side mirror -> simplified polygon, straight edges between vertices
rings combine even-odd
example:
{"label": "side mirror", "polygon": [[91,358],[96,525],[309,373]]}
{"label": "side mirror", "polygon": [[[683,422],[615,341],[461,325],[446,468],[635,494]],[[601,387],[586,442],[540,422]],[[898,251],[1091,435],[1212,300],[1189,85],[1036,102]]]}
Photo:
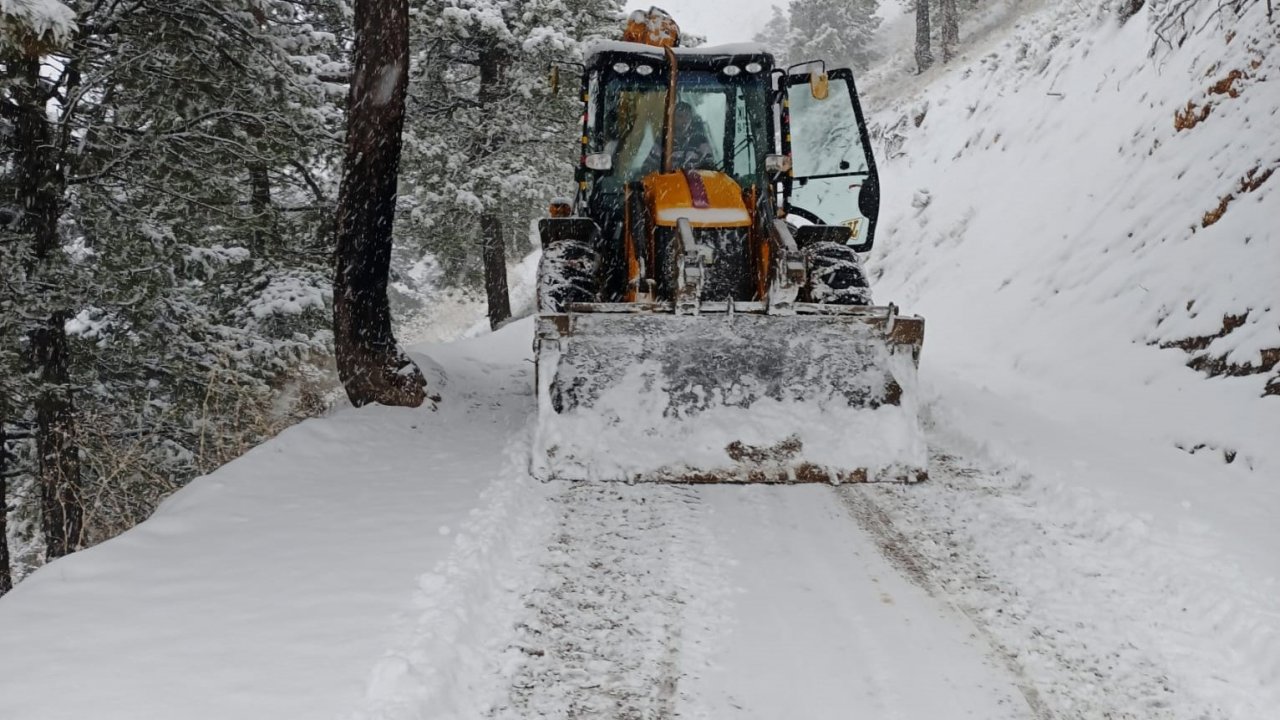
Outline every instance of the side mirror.
{"label": "side mirror", "polygon": [[[870,250],[874,243],[880,204],[880,190],[877,175],[871,174],[859,189],[858,199],[859,211],[866,219],[867,225],[866,235],[862,243],[853,248],[858,252],[866,252]],[[855,229],[854,238],[858,237],[860,233]]]}
{"label": "side mirror", "polygon": [[829,94],[829,80],[828,75],[824,72],[815,72],[810,73],[809,83],[812,97],[817,100],[825,100]]}
{"label": "side mirror", "polygon": [[878,180],[874,174],[865,180],[859,189],[858,202],[860,214],[874,223],[878,217],[880,205],[880,191]]}
{"label": "side mirror", "polygon": [[558,94],[559,86],[559,65],[552,65],[550,72],[549,83],[550,90],[552,94]]}

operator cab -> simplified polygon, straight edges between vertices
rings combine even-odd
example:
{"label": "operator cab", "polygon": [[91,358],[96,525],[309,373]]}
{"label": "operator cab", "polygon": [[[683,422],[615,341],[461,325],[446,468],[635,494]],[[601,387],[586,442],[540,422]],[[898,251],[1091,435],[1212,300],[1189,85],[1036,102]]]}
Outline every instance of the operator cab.
{"label": "operator cab", "polygon": [[[677,149],[683,144],[691,157],[696,152],[695,140],[706,140],[707,150],[684,164],[687,168],[723,171],[745,187],[758,183],[764,158],[771,146],[768,100],[771,60],[768,56],[681,56],[676,86],[674,140]],[[660,169],[669,76],[662,53],[638,55],[634,50],[598,53],[588,74],[586,123],[587,153],[608,169],[586,175],[596,192],[617,193],[623,185]],[[743,70],[748,64],[755,72]]]}
{"label": "operator cab", "polygon": [[[583,78],[583,153],[577,176],[576,215],[592,218],[600,229],[602,301],[617,302],[634,297],[635,271],[629,263],[648,264],[648,275],[659,278],[665,241],[658,240],[661,229],[636,226],[645,217],[658,224],[663,211],[644,206],[647,179],[664,172],[693,171],[714,184],[709,192],[731,187],[750,226],[749,237],[721,241],[745,246],[722,247],[719,271],[733,274],[714,291],[735,300],[757,300],[763,291],[751,258],[759,255],[743,244],[760,243],[774,217],[783,217],[797,227],[797,241],[814,238],[844,242],[861,253],[871,248],[879,196],[878,179],[851,71],[836,70],[823,74],[818,63],[807,64],[790,74],[774,67],[774,57],[755,44],[689,49],[669,48],[630,42],[606,42],[589,51]],[[663,168],[665,127],[672,122],[671,168]],[[709,221],[738,217],[728,208],[700,214]],[[699,227],[697,209],[684,207],[669,211],[683,213]],[[623,248],[629,238],[647,239],[651,247]],[[677,62],[674,79],[669,57]]]}

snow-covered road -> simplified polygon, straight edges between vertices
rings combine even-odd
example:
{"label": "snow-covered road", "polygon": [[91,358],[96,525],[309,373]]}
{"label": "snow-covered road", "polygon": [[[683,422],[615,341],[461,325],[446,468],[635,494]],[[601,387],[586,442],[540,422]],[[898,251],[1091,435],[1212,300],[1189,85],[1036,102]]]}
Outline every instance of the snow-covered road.
{"label": "snow-covered road", "polygon": [[727,626],[710,668],[688,685],[692,704],[704,717],[905,718],[1024,718],[1033,716],[1017,686],[1019,681],[968,618],[918,585],[891,564],[872,535],[853,521],[854,515],[835,488],[824,486],[768,487],[707,487],[698,494],[710,508],[709,527],[728,557],[724,586],[733,589],[723,605]]}
{"label": "snow-covered road", "polygon": [[[687,486],[539,483],[527,478],[528,425],[533,409],[527,320],[488,337],[429,349],[446,399],[439,412],[366,409],[306,423],[174,496],[153,519],[118,539],[49,565],[0,601],[0,718],[272,718],[722,718],[1261,718],[1276,699],[1277,605],[1256,568],[1207,536],[1171,534],[1154,521],[1140,528],[1123,512],[1063,514],[1063,492],[958,441],[955,427],[935,419],[933,478],[917,486]],[[1203,541],[1213,555],[1176,559],[1188,541]]]}
{"label": "snow-covered road", "polygon": [[[995,719],[1031,717],[1012,677],[968,619],[897,572],[881,554],[874,539],[859,528],[831,487],[696,487],[580,485],[557,487],[549,499],[556,511],[531,586],[518,591],[521,600],[506,647],[509,663],[497,663],[502,681],[489,701],[493,717],[726,718],[966,717]],[[493,672],[494,663],[486,662],[479,672]]]}
{"label": "snow-covered road", "polygon": [[[414,604],[422,609],[370,673],[368,694],[356,717],[373,719],[471,717],[747,718],[942,717],[1009,718],[1035,717],[1016,672],[968,617],[894,567],[882,554],[877,538],[857,524],[854,505],[829,486],[771,487],[534,483],[522,472],[528,441],[520,432],[505,439],[510,462],[483,494],[481,505],[456,529],[458,547],[420,580]],[[519,369],[528,328],[515,327],[480,343],[490,348],[466,361],[476,367],[508,355],[507,373]],[[488,405],[519,404],[533,411],[523,393],[488,399]],[[485,378],[503,373],[500,363]]]}

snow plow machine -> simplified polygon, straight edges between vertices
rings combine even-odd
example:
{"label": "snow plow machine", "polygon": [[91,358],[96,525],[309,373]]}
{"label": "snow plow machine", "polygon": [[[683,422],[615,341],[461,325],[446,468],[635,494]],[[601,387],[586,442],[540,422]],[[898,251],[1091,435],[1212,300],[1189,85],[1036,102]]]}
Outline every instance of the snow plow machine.
{"label": "snow plow machine", "polygon": [[917,367],[923,339],[923,319],[899,313],[894,304],[874,305],[859,255],[872,247],[880,201],[877,172],[851,71],[813,62],[781,70],[761,46],[680,47],[676,23],[657,8],[632,14],[623,41],[599,43],[588,52],[582,75],[583,128],[575,198],[555,200],[539,227],[543,253],[539,270],[535,346],[538,407],[531,470],[540,479],[754,483],[917,481],[925,479],[926,451],[918,416]]}

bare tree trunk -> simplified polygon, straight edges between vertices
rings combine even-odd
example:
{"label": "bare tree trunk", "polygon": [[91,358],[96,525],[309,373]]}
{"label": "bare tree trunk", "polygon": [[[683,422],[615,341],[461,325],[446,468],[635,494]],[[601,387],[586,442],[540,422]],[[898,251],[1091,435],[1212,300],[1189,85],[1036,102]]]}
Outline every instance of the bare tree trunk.
{"label": "bare tree trunk", "polygon": [[[267,164],[259,160],[248,162],[247,168],[249,173],[250,191],[250,207],[252,212],[254,225],[251,247],[252,254],[256,257],[262,257],[268,252],[268,247],[277,235],[274,212],[272,207],[270,178]],[[261,122],[254,120],[248,127],[249,136],[258,140],[264,135],[265,129]]]}
{"label": "bare tree trunk", "polygon": [[[502,224],[496,208],[490,208],[481,213],[479,225],[481,234],[482,254],[490,326],[494,329],[511,317],[504,240],[502,233]],[[502,49],[491,46],[481,51],[479,63],[480,85],[478,99],[482,113],[504,95],[502,85],[505,68],[510,59]],[[490,144],[502,142],[502,138],[488,138]]]}
{"label": "bare tree trunk", "polygon": [[353,405],[373,403],[416,407],[425,400],[424,379],[417,367],[398,348],[392,330],[387,291],[408,70],[408,0],[356,0],[354,61],[349,96],[345,165],[337,211],[337,240],[334,297],[334,327],[336,358],[341,380]]}
{"label": "bare tree trunk", "polygon": [[940,7],[942,16],[941,41],[943,64],[949,63],[954,57],[959,41],[959,15],[957,5],[957,0],[941,0]]}
{"label": "bare tree trunk", "polygon": [[918,67],[918,73],[922,73],[930,68],[934,60],[931,49],[929,5],[929,0],[916,0],[916,40],[915,57]]}
{"label": "bare tree trunk", "polygon": [[256,162],[249,165],[251,193],[250,204],[255,222],[255,228],[253,234],[252,252],[255,257],[261,257],[265,255],[271,240],[275,238],[275,226],[271,203],[271,194],[270,181],[266,164]]}
{"label": "bare tree trunk", "polygon": [[31,348],[33,359],[38,370],[41,389],[36,401],[36,447],[42,492],[43,527],[46,543],[46,558],[51,559],[79,550],[82,537],[83,513],[79,491],[80,467],[74,409],[69,388],[69,362],[65,324],[69,318],[67,312],[61,311],[54,314],[44,326],[31,333]]}
{"label": "bare tree trunk", "polygon": [[503,240],[501,220],[495,211],[485,211],[480,218],[480,231],[482,235],[485,284],[490,325],[492,329],[497,329],[499,325],[511,317],[511,311],[506,270],[505,245]]}
{"label": "bare tree trunk", "polygon": [[6,475],[7,463],[5,418],[0,415],[0,597],[8,592],[13,587],[11,568],[11,563],[7,538],[7,482]]}
{"label": "bare tree trunk", "polygon": [[[64,309],[54,309],[47,320],[30,332],[30,356],[39,380],[35,406],[37,418],[36,443],[47,559],[53,559],[77,550],[80,546],[83,514],[79,495],[80,467],[75,412],[69,385],[69,360],[65,324],[70,314]],[[22,229],[33,236],[32,274],[38,276],[57,261],[60,250],[58,227],[64,183],[60,163],[59,146],[55,144],[45,110],[46,97],[39,83],[39,56],[17,60],[21,82],[13,88],[18,107],[14,131],[15,135],[18,195],[23,211]]]}

